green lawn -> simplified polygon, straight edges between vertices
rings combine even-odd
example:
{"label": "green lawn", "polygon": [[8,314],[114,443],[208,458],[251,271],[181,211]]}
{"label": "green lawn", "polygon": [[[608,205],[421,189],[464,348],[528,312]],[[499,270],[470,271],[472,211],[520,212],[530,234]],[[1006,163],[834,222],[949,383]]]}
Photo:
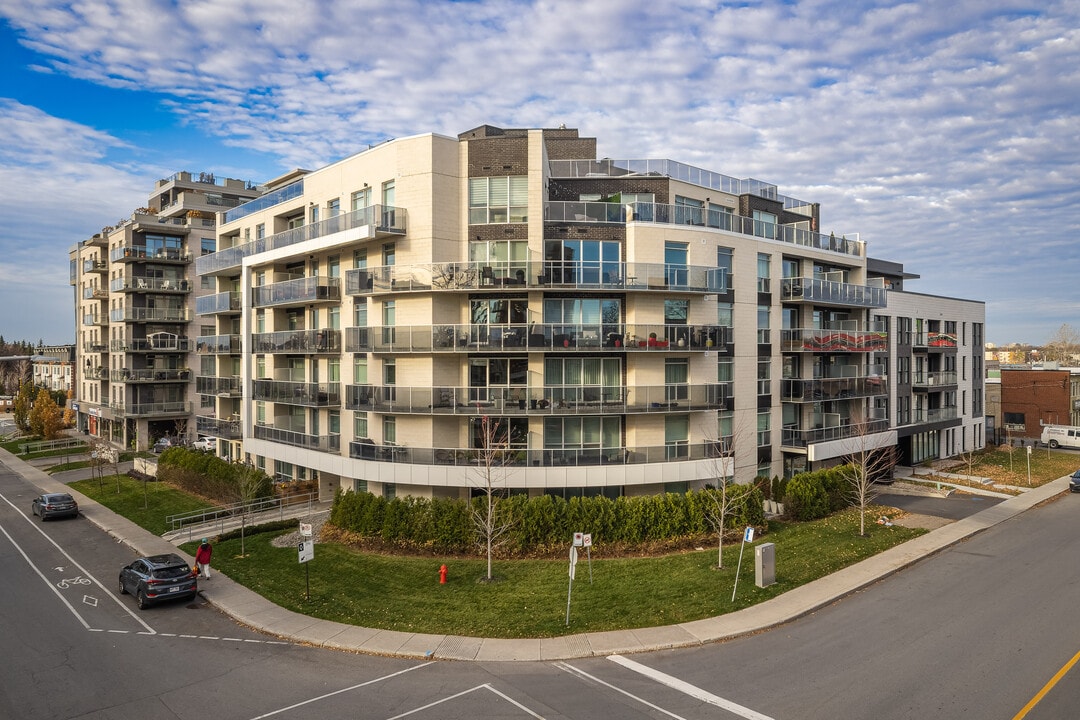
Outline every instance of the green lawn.
{"label": "green lawn", "polygon": [[145,482],[123,475],[119,476],[120,493],[116,492],[118,484],[116,475],[107,475],[101,480],[83,480],[70,483],[70,487],[102,504],[118,514],[124,516],[150,532],[160,535],[170,530],[165,521],[166,516],[202,509],[209,505],[206,501],[176,489],[169,485],[155,481]]}
{"label": "green lawn", "polygon": [[[768,534],[757,540],[776,543],[777,584],[764,589],[755,587],[753,546],[746,546],[736,599],[731,601],[740,545],[731,542],[724,552],[724,570],[716,570],[716,548],[655,558],[605,559],[602,546],[594,547],[591,584],[586,554],[580,556],[572,598],[570,627],[565,625],[568,584],[568,560],[516,560],[495,563],[496,583],[479,582],[487,569],[484,560],[379,556],[361,553],[334,543],[318,544],[309,568],[299,565],[297,547],[274,548],[269,534],[247,537],[242,558],[239,539],[215,544],[214,567],[279,605],[304,614],[350,624],[410,632],[496,637],[542,637],[679,623],[734,611],[764,601],[919,535],[926,531],[868,523],[868,537],[858,537],[857,513],[848,510],[826,520],[804,524],[771,522]],[[444,562],[449,568],[449,584],[438,584],[438,570]],[[305,598],[307,570],[310,574],[310,600]],[[194,555],[195,543],[183,547]]]}

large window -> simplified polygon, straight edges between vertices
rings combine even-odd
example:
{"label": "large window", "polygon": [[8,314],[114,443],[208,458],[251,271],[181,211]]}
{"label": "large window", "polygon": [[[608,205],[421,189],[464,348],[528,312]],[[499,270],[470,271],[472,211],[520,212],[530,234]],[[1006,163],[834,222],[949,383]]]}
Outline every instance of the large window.
{"label": "large window", "polygon": [[527,221],[528,203],[528,176],[469,178],[469,224],[508,223],[519,223]]}
{"label": "large window", "polygon": [[620,358],[563,358],[555,357],[545,359],[544,370],[544,386],[549,389],[551,403],[556,407],[568,407],[575,403],[622,402],[622,367]]}
{"label": "large window", "polygon": [[687,358],[670,358],[665,360],[665,399],[668,403],[688,400],[689,395],[689,362]]}
{"label": "large window", "polygon": [[605,417],[595,416],[585,417],[547,417],[544,422],[544,446],[548,464],[556,465],[565,464],[571,465],[594,464],[606,461],[622,460],[621,418],[616,416]]}
{"label": "large window", "polygon": [[[469,401],[494,404],[506,400],[524,400],[525,387],[528,383],[528,359],[523,358],[470,358],[469,369]],[[518,388],[519,392],[513,392],[512,388]]]}
{"label": "large window", "polygon": [[555,240],[545,240],[543,281],[558,284],[617,284],[621,278],[620,265],[621,244],[615,241]]}

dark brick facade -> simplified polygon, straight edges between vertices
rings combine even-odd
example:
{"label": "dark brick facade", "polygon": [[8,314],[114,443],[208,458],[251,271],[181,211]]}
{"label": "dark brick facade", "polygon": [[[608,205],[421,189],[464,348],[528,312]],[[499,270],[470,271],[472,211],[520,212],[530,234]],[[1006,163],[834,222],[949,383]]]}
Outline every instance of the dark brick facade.
{"label": "dark brick facade", "polygon": [[554,179],[549,181],[549,199],[553,201],[577,201],[581,194],[596,194],[607,196],[620,192],[633,193],[651,193],[655,195],[655,202],[662,204],[671,204],[668,190],[670,179],[665,177],[652,178],[648,177],[633,177],[625,178],[605,177],[603,178],[573,179]]}
{"label": "dark brick facade", "polygon": [[[1003,370],[1001,372],[1001,409],[1003,418],[1008,418],[1012,414],[1023,414],[1026,429],[1021,436],[1029,438],[1038,438],[1041,433],[1040,422],[1047,424],[1069,424],[1070,412],[1070,372],[1066,370]],[[1013,433],[1013,437],[1020,437],[1021,433]]]}

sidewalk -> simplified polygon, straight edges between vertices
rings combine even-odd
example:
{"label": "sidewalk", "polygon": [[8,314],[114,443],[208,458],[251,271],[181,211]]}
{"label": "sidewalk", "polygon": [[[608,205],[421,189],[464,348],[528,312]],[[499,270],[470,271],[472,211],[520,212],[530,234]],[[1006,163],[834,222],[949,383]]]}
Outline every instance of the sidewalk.
{"label": "sidewalk", "polygon": [[[764,603],[729,614],[676,625],[536,639],[495,639],[410,633],[364,628],[308,617],[281,608],[216,571],[211,581],[203,583],[200,592],[209,603],[240,623],[272,635],[300,643],[379,655],[478,661],[548,661],[696,646],[768,629],[810,613],[956,543],[1011,518],[1069,489],[1069,480],[1066,476],[928,533],[840,571],[797,588]],[[76,494],[83,516],[142,555],[176,551],[193,563],[193,558],[177,550],[171,543],[146,531],[90,499]],[[70,492],[63,483],[0,449],[0,462],[45,492]]]}

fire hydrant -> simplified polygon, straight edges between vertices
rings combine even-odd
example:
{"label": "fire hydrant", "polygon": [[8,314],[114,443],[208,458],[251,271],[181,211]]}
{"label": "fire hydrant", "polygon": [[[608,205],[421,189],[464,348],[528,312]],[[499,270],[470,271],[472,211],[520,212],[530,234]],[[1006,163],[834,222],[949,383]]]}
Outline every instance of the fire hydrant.
{"label": "fire hydrant", "polygon": [[439,580],[440,584],[447,584],[447,567],[444,563],[440,568],[439,573]]}

